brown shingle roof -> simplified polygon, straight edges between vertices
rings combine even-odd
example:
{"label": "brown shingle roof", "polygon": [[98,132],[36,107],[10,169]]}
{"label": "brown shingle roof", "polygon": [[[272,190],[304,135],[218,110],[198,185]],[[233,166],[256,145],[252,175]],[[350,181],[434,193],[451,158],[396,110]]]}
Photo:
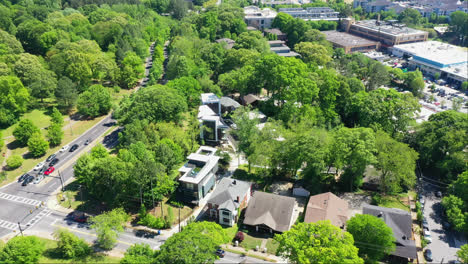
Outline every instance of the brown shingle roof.
{"label": "brown shingle roof", "polygon": [[290,229],[292,216],[295,205],[295,198],[257,191],[253,195],[248,205],[245,215],[244,224],[254,226],[263,224],[278,232],[283,232]]}
{"label": "brown shingle roof", "polygon": [[346,222],[348,218],[348,202],[339,198],[331,192],[327,192],[310,197],[306,210],[304,221],[307,223],[312,222],[316,222],[322,220],[330,220],[332,224],[338,227],[343,226]]}

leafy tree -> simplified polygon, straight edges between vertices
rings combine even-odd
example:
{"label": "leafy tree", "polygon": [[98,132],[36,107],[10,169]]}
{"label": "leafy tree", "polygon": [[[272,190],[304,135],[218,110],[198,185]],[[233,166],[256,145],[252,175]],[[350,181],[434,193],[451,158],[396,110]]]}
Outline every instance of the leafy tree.
{"label": "leafy tree", "polygon": [[86,91],[79,95],[77,103],[78,108],[78,112],[86,116],[95,117],[102,115],[107,114],[111,108],[112,104],[111,103],[111,96],[107,88],[106,88],[101,85],[93,85],[86,90]]}
{"label": "leafy tree", "polygon": [[401,143],[393,139],[387,134],[379,130],[376,135],[377,162],[375,166],[380,172],[380,187],[383,193],[393,193],[401,191],[404,188],[410,188],[415,184],[416,178],[415,172],[416,166],[416,161],[418,157],[418,153],[411,148],[406,144]]}
{"label": "leafy tree", "polygon": [[347,231],[354,237],[354,243],[359,250],[359,256],[363,258],[367,262],[373,263],[380,260],[388,254],[392,253],[396,247],[395,240],[392,229],[386,225],[383,220],[372,215],[358,214],[349,219],[347,223]]}
{"label": "leafy tree", "polygon": [[463,91],[467,91],[468,89],[468,81],[466,81],[462,83],[461,88]]}
{"label": "leafy tree", "polygon": [[156,263],[213,263],[216,258],[214,253],[221,244],[227,243],[229,239],[220,225],[212,222],[195,222],[188,225],[180,232],[173,235],[162,245],[158,255],[156,258]]}
{"label": "leafy tree", "polygon": [[188,10],[187,2],[183,0],[170,0],[169,9],[171,12],[172,10],[173,17],[177,19],[182,19],[186,14]]}
{"label": "leafy tree", "polygon": [[31,120],[27,119],[22,119],[18,124],[15,129],[14,128],[13,134],[16,140],[23,146],[27,144],[30,137],[35,133],[40,133],[40,129],[36,126],[35,126]]}
{"label": "leafy tree", "polygon": [[65,76],[61,78],[60,78],[57,85],[57,89],[55,90],[55,94],[59,108],[63,109],[67,112],[71,110],[75,105],[76,101],[78,97],[78,92],[76,86],[72,81],[72,80]]}
{"label": "leafy tree", "polygon": [[463,45],[463,43],[468,37],[468,25],[467,27],[468,21],[468,14],[462,11],[456,11],[450,14],[450,24],[452,31],[456,33],[461,39],[460,44]]}
{"label": "leafy tree", "polygon": [[129,88],[133,87],[137,84],[139,80],[143,75],[144,71],[143,62],[139,56],[134,52],[128,52],[122,62],[121,71],[121,83],[124,87]]}
{"label": "leafy tree", "polygon": [[404,10],[399,14],[398,19],[399,21],[408,25],[418,25],[421,23],[422,17],[420,13],[416,9],[408,8]]}
{"label": "leafy tree", "polygon": [[468,192],[465,191],[468,190],[468,171],[465,171],[458,176],[456,180],[452,183],[448,189],[451,190],[451,193],[460,198],[466,203],[464,204],[468,204]]}
{"label": "leafy tree", "polygon": [[468,244],[464,244],[466,245],[462,245],[460,249],[457,252],[457,257],[458,257],[460,261],[465,263],[468,262]]}
{"label": "leafy tree", "polygon": [[256,30],[254,31],[250,31],[244,32],[239,35],[235,45],[234,46],[235,49],[253,49],[261,53],[269,50],[268,42],[266,40],[263,36],[261,32]]}
{"label": "leafy tree", "polygon": [[30,97],[27,89],[23,86],[21,82],[17,77],[9,76],[0,76],[0,126],[5,127],[9,126],[15,123],[21,114],[26,112]]}
{"label": "leafy tree", "polygon": [[63,116],[58,110],[58,109],[54,107],[52,110],[51,117],[51,122],[55,124],[62,125],[63,125],[64,121]]}
{"label": "leafy tree", "polygon": [[419,70],[417,70],[412,72],[408,72],[405,77],[405,84],[415,97],[420,97],[425,86],[425,85],[422,74]]}
{"label": "leafy tree", "polygon": [[93,217],[92,216],[90,220],[92,228],[96,230],[97,236],[97,241],[100,247],[104,249],[112,249],[115,245],[118,234],[118,232],[123,232],[125,223],[129,220],[129,216],[122,208],[118,208],[111,211],[109,211]]}
{"label": "leafy tree", "polygon": [[146,119],[151,122],[164,121],[173,121],[178,122],[181,118],[181,114],[187,110],[187,105],[184,99],[177,91],[172,88],[157,85],[155,86],[151,86],[140,90],[136,93],[127,101],[122,101],[120,110],[121,121],[125,124],[137,119],[141,120]]}
{"label": "leafy tree", "polygon": [[156,157],[156,161],[157,161],[164,165],[167,169],[167,173],[169,173],[178,165],[184,160],[183,151],[181,147],[168,138],[164,138],[157,143],[154,148],[154,152],[157,153]]}
{"label": "leafy tree", "polygon": [[286,258],[293,263],[302,263],[306,264],[317,263],[363,263],[362,259],[358,257],[358,249],[353,245],[354,241],[352,236],[347,232],[343,231],[337,227],[333,226],[329,221],[319,221],[315,223],[300,223],[293,226],[290,230],[280,234],[275,235],[275,239],[279,242],[277,253]]}
{"label": "leafy tree", "polygon": [[185,76],[187,77],[183,77],[169,81],[166,86],[173,88],[177,90],[183,95],[185,96],[189,107],[195,107],[199,105],[200,103],[200,95],[202,92],[202,88],[200,84],[197,80],[192,77],[191,77]]}
{"label": "leafy tree", "polygon": [[71,259],[85,257],[91,253],[91,248],[84,239],[81,239],[71,232],[64,229],[57,229],[54,233],[54,237],[57,241],[57,250],[62,257],[67,259]]}
{"label": "leafy tree", "polygon": [[64,133],[60,124],[56,123],[52,123],[51,126],[48,127],[47,136],[49,143],[52,146],[56,146],[60,145],[64,136]]}
{"label": "leafy tree", "polygon": [[448,221],[453,225],[454,230],[461,232],[468,233],[468,213],[466,210],[466,205],[462,199],[458,197],[453,195],[448,195],[450,196],[445,196],[442,200],[442,204],[446,211]]}
{"label": "leafy tree", "polygon": [[21,166],[24,160],[20,155],[12,155],[7,158],[6,163],[9,169],[15,169]]}
{"label": "leafy tree", "polygon": [[44,155],[47,151],[49,147],[48,143],[39,132],[32,134],[27,143],[29,151],[33,157],[39,157]]}
{"label": "leafy tree", "polygon": [[0,54],[4,55],[7,54],[19,54],[24,52],[23,48],[20,42],[16,39],[14,35],[12,35],[5,31],[1,29],[0,30],[0,41],[3,45],[0,46]]}
{"label": "leafy tree", "polygon": [[154,263],[155,256],[157,255],[150,247],[148,244],[135,244],[131,246],[126,250],[126,251],[123,258],[120,261],[121,264],[131,264],[150,263]]}
{"label": "leafy tree", "polygon": [[330,55],[328,51],[323,45],[317,44],[310,42],[301,42],[297,44],[296,44],[294,48],[296,52],[298,52],[306,63],[312,63],[316,65],[323,66],[327,64],[331,59]]}
{"label": "leafy tree", "polygon": [[8,242],[0,251],[0,262],[8,264],[21,264],[38,263],[41,256],[45,248],[41,240],[34,236],[16,236],[8,241]]}

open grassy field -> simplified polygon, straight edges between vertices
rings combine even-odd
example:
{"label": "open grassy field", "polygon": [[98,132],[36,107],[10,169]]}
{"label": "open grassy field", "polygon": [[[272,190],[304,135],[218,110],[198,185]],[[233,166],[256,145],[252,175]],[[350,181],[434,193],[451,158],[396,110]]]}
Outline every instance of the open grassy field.
{"label": "open grassy field", "polygon": [[410,211],[410,207],[409,206],[406,202],[408,195],[407,193],[402,193],[404,194],[392,195],[382,196],[381,202],[377,205],[384,207],[401,209],[409,212]]}

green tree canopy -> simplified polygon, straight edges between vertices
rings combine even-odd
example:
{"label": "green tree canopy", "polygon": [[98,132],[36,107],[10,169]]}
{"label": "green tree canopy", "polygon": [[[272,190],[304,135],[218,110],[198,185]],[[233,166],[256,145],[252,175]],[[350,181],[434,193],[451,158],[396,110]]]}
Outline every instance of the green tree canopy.
{"label": "green tree canopy", "polygon": [[120,261],[121,264],[131,264],[150,263],[154,263],[155,261],[156,252],[153,251],[148,244],[135,244],[131,246],[126,250],[126,251],[123,258]]}
{"label": "green tree canopy", "polygon": [[40,129],[36,126],[35,126],[31,120],[27,119],[22,119],[18,124],[15,129],[14,128],[13,135],[14,135],[16,140],[23,146],[27,144],[30,137],[35,133],[40,133]]}
{"label": "green tree canopy", "polygon": [[311,42],[301,42],[297,44],[296,44],[294,48],[296,52],[300,54],[302,59],[307,63],[312,63],[319,66],[323,66],[326,65],[330,60],[331,62],[331,57],[326,47],[320,44],[318,44]]}
{"label": "green tree canopy", "polygon": [[60,78],[57,85],[57,89],[55,91],[55,96],[57,100],[58,106],[59,108],[64,110],[66,112],[70,111],[75,105],[78,97],[78,91],[76,86],[72,81],[72,80],[65,76],[61,78]]}
{"label": "green tree canopy", "polygon": [[78,112],[86,116],[95,117],[106,114],[108,113],[112,106],[111,100],[111,96],[107,88],[106,88],[101,85],[93,85],[86,90],[86,91],[79,95],[77,103]]}
{"label": "green tree canopy", "polygon": [[91,253],[91,248],[84,239],[81,239],[71,232],[64,229],[59,229],[54,232],[54,236],[57,241],[57,249],[63,258],[70,259],[79,258],[84,257]]}
{"label": "green tree canopy", "polygon": [[16,236],[8,241],[8,242],[0,251],[0,262],[8,264],[23,264],[38,263],[39,259],[41,256],[45,248],[41,240],[34,236]]}
{"label": "green tree canopy", "polygon": [[0,127],[6,127],[15,123],[21,114],[26,112],[29,102],[30,98],[28,90],[24,87],[20,80],[16,77],[10,76],[0,76]]}
{"label": "green tree canopy", "polygon": [[96,230],[97,234],[97,241],[100,247],[104,249],[110,249],[114,247],[119,232],[123,232],[124,224],[131,218],[122,208],[118,208],[111,211],[109,211],[93,217],[91,217],[91,227]]}
{"label": "green tree canopy", "polygon": [[311,264],[314,263],[363,263],[363,261],[358,255],[358,249],[353,245],[354,241],[352,235],[334,226],[328,221],[319,221],[315,223],[300,223],[293,226],[290,230],[275,236],[275,240],[279,242],[277,253],[286,258],[293,263]]}
{"label": "green tree canopy", "polygon": [[41,133],[37,132],[33,134],[32,134],[27,143],[29,151],[33,157],[38,157],[42,156],[46,153],[49,148],[49,144],[43,137]]}
{"label": "green tree canopy", "polygon": [[354,243],[359,250],[359,256],[363,258],[367,262],[372,263],[380,260],[388,254],[392,253],[396,247],[395,240],[392,229],[386,225],[383,220],[372,215],[362,214],[358,214],[347,221],[347,231],[354,237]]}

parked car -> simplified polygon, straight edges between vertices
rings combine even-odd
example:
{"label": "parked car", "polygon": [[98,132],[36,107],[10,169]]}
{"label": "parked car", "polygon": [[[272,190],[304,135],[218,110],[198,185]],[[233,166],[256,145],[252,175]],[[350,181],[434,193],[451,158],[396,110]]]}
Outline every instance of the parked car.
{"label": "parked car", "polygon": [[214,253],[221,258],[223,258],[225,255],[225,251],[221,249],[219,249]]}
{"label": "parked car", "polygon": [[73,144],[69,151],[69,152],[73,152],[80,146],[78,144],[74,144],[74,146]]}
{"label": "parked car", "polygon": [[44,174],[47,169],[46,165],[45,167],[44,165],[38,173],[38,175]]}
{"label": "parked car", "polygon": [[39,175],[37,176],[36,176],[34,180],[34,184],[37,184],[41,182],[44,178],[44,176],[43,175]]}
{"label": "parked car", "polygon": [[442,198],[442,192],[441,191],[437,191],[435,194],[435,196],[440,198],[441,196]]}
{"label": "parked car", "polygon": [[28,176],[29,178],[29,174],[25,173],[26,174],[22,174],[18,179],[18,182],[23,182]]}
{"label": "parked car", "polygon": [[41,162],[37,164],[33,169],[35,171],[40,170],[43,166],[44,168],[45,163],[43,162]]}
{"label": "parked car", "polygon": [[22,186],[26,186],[34,180],[34,176],[28,175],[27,179],[26,177],[22,184]]}
{"label": "parked car", "polygon": [[428,221],[422,223],[423,229],[428,230],[429,230],[429,226],[427,222]]}
{"label": "parked car", "polygon": [[64,146],[60,149],[60,152],[65,152],[67,149],[68,151],[69,145],[66,145]]}
{"label": "parked car", "polygon": [[59,159],[58,158],[54,158],[49,164],[49,167],[51,167],[58,163],[59,161]]}
{"label": "parked car", "polygon": [[420,203],[422,207],[423,207],[425,203],[425,199],[421,197],[419,200]]}
{"label": "parked car", "polygon": [[44,173],[44,175],[49,175],[56,169],[53,167],[49,167]]}
{"label": "parked car", "polygon": [[77,222],[82,223],[86,223],[88,220],[89,216],[86,214],[82,212],[76,211],[74,211],[70,213],[66,216],[66,219]]}
{"label": "parked car", "polygon": [[426,249],[424,253],[424,256],[427,261],[433,261],[432,255],[432,251],[430,249]]}
{"label": "parked car", "polygon": [[46,160],[46,162],[50,162],[52,160],[56,157],[56,154],[53,154],[49,156]]}
{"label": "parked car", "polygon": [[431,235],[429,230],[424,230],[424,237],[425,239],[428,243],[432,243],[432,240]]}

